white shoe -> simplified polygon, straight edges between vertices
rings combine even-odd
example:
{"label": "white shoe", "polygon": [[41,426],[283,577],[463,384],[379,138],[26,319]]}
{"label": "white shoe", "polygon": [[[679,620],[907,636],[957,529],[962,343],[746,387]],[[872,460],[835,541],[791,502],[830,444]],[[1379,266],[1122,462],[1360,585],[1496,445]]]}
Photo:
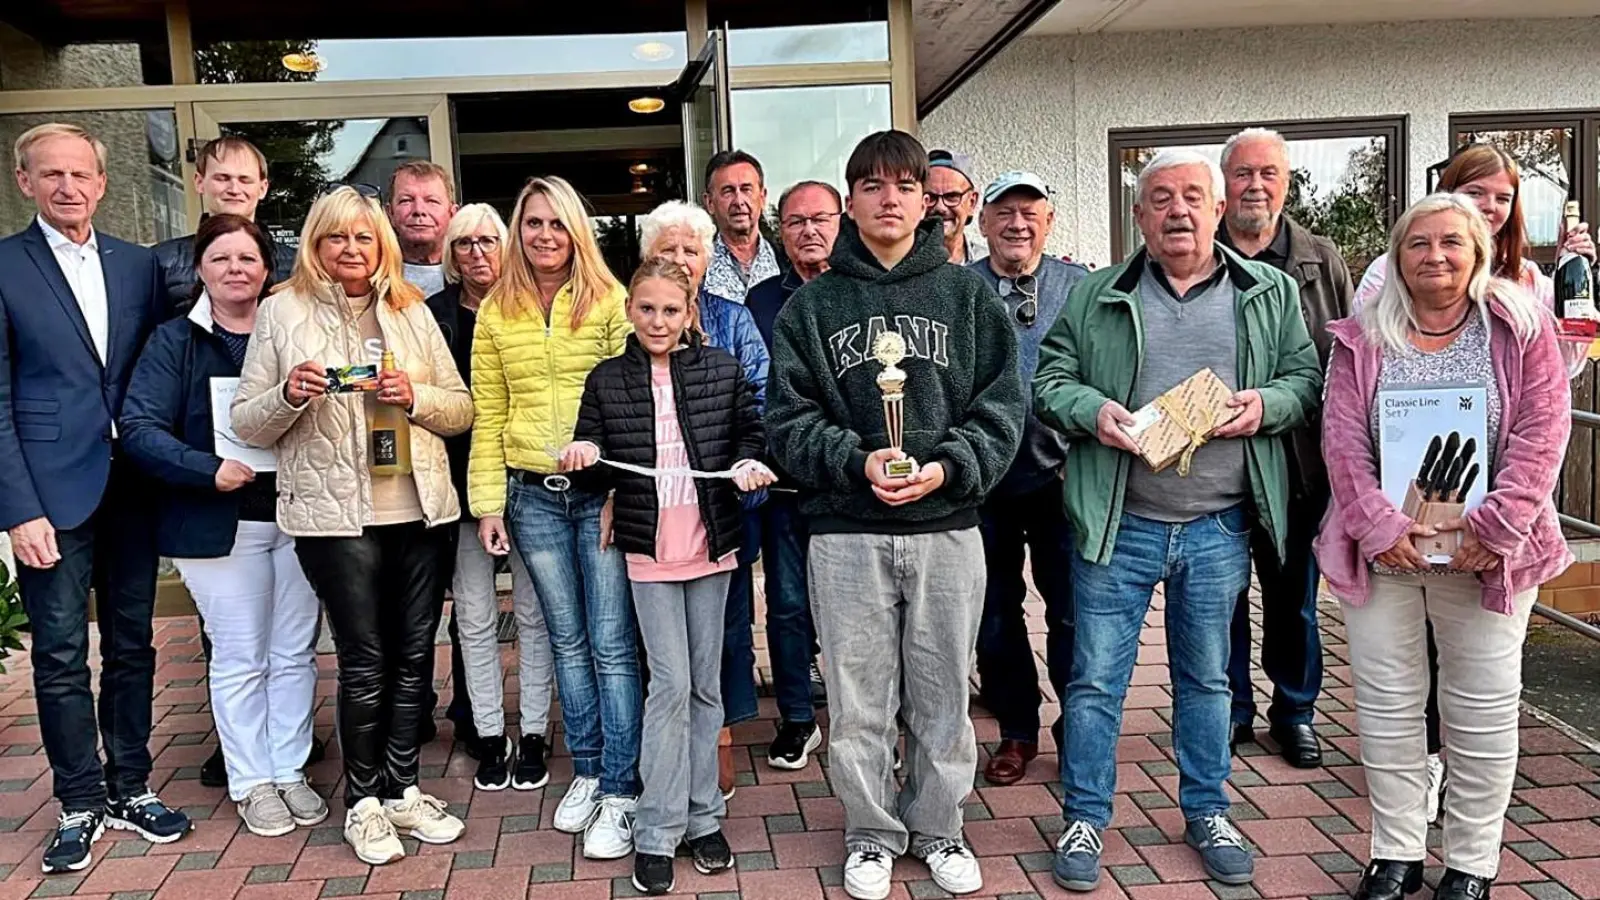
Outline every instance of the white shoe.
{"label": "white shoe", "polygon": [[856,900],[886,900],[890,893],[893,858],[888,850],[877,847],[864,847],[850,852],[844,865],[844,886],[848,895]]}
{"label": "white shoe", "polygon": [[344,838],[361,861],[370,865],[382,865],[402,859],[405,855],[405,851],[385,810],[377,799],[369,797],[361,800],[347,812],[344,830]]}
{"label": "white shoe", "polygon": [[442,800],[422,792],[416,785],[405,788],[400,801],[385,802],[385,810],[396,831],[403,831],[423,842],[433,844],[446,844],[455,841],[464,833],[465,827],[463,822],[447,812],[446,805]]}
{"label": "white shoe", "polygon": [[603,860],[618,859],[633,853],[633,830],[636,800],[630,797],[606,796],[599,801],[598,813],[585,832],[583,851],[585,858]]}
{"label": "white shoe", "polygon": [[556,830],[567,833],[579,833],[584,831],[594,819],[599,809],[599,801],[595,796],[599,786],[598,777],[576,776],[572,782],[557,808],[553,824]]}
{"label": "white shoe", "polygon": [[1445,765],[1439,754],[1429,754],[1426,761],[1426,821],[1431,824],[1439,818],[1446,771]]}
{"label": "white shoe", "polygon": [[937,886],[952,894],[964,894],[976,892],[983,887],[982,873],[977,860],[963,843],[957,841],[938,848],[923,857]]}

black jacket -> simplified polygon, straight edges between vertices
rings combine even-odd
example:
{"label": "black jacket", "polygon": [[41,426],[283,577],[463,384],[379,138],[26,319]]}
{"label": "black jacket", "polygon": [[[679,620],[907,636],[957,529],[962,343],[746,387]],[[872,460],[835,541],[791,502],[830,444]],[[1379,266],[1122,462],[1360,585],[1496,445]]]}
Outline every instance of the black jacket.
{"label": "black jacket", "polygon": [[[765,434],[752,390],[737,359],[725,350],[703,345],[698,337],[686,332],[687,346],[671,354],[670,365],[676,409],[691,468],[701,471],[724,471],[742,459],[761,459],[765,445]],[[574,439],[596,443],[604,458],[647,467],[656,466],[655,414],[650,355],[630,333],[623,354],[600,363],[587,377]],[[655,556],[658,507],[656,480],[600,465],[594,474],[606,487],[615,488],[613,537],[616,545],[625,552]],[[742,507],[736,486],[727,479],[694,479],[712,561],[738,549],[742,540]]]}
{"label": "black jacket", "polygon": [[[443,290],[427,298],[426,303],[436,319],[465,385],[471,387],[471,353],[476,321],[476,312],[460,306],[461,284],[447,284]],[[470,428],[460,434],[444,438],[452,482],[456,489],[462,512],[462,520],[471,521],[467,501],[467,475],[470,453],[472,432]]]}
{"label": "black jacket", "polygon": [[170,319],[154,330],[136,364],[119,419],[121,446],[138,467],[162,485],[157,494],[157,548],[162,555],[181,558],[219,558],[231,553],[243,502],[259,510],[253,518],[270,521],[276,479],[272,473],[258,473],[255,481],[229,493],[217,491],[214,479],[221,462],[215,451],[211,398],[211,378],[237,378],[240,373],[221,340],[210,332],[209,306],[191,309],[188,316]]}
{"label": "black jacket", "polygon": [[[904,534],[954,530],[978,525],[978,506],[1006,473],[1018,451],[1026,412],[1018,366],[1018,341],[1007,310],[978,273],[949,263],[936,216],[919,225],[912,251],[887,272],[863,243],[854,222],[844,219],[826,272],[797,289],[776,320],[766,416],[772,450],[786,473],[817,493],[801,496],[811,532]],[[875,380],[883,368],[872,355],[877,338],[889,329],[901,334],[909,355],[904,359],[903,450],[921,464],[940,462],[946,477],[941,487],[914,503],[892,508],[875,497],[864,471],[869,452],[887,446],[882,393]]]}
{"label": "black jacket", "polygon": [[[157,243],[151,249],[156,255],[168,308],[175,313],[185,313],[192,307],[197,280],[194,257],[194,235],[190,234]],[[269,232],[262,228],[273,251],[267,287],[285,281],[292,272],[295,256],[295,249],[273,241]]]}

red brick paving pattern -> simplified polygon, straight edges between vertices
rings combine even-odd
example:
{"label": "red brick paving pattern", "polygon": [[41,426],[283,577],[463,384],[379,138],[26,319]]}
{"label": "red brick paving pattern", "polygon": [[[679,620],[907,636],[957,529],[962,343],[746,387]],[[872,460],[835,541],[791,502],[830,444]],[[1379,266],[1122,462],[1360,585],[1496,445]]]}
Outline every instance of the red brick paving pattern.
{"label": "red brick paving pattern", "polygon": [[[583,860],[578,839],[549,829],[555,803],[572,775],[569,757],[552,759],[552,785],[535,793],[473,791],[473,762],[454,750],[449,723],[423,754],[424,784],[468,821],[464,840],[445,848],[407,843],[412,857],[376,870],[355,860],[340,841],[339,765],[333,758],[311,771],[316,785],[335,799],[328,823],[269,841],[244,833],[224,792],[200,786],[197,767],[213,746],[194,619],[157,622],[158,660],[153,785],[197,819],[197,830],[180,843],[155,847],[122,832],[107,833],[87,871],[46,879],[37,872],[41,843],[55,816],[26,659],[13,659],[0,683],[0,900],[66,897],[135,900],[312,900],[350,896],[391,900],[604,900],[633,896],[630,861]],[[1107,872],[1095,900],[1234,900],[1348,895],[1365,860],[1370,822],[1357,752],[1346,651],[1335,607],[1323,606],[1328,669],[1317,723],[1328,750],[1325,769],[1293,770],[1263,746],[1242,747],[1230,788],[1240,826],[1259,851],[1256,883],[1242,889],[1209,882],[1181,838],[1182,818],[1173,801],[1177,773],[1171,756],[1170,699],[1159,608],[1148,617],[1118,750],[1118,792],[1103,857]],[[679,858],[677,894],[720,900],[841,900],[843,812],[826,783],[825,752],[800,772],[778,772],[763,765],[776,714],[771,697],[762,698],[762,719],[735,730],[740,785],[724,828],[738,859],[738,871],[704,877]],[[1525,718],[1519,769],[1496,896],[1508,900],[1600,900],[1600,753],[1536,719]],[[1057,898],[1069,897],[1049,880],[1050,850],[1060,827],[1055,748],[1047,734],[1023,784],[1005,788],[978,781],[966,804],[968,838],[983,862],[986,883],[980,897]],[[917,861],[902,860],[896,864],[893,900],[923,900],[943,896]],[[331,733],[334,664],[326,656],[319,659],[318,733]],[[992,716],[974,706],[975,727],[986,757],[998,735]],[[1028,606],[1036,653],[1042,653],[1042,608],[1035,597]],[[508,654],[507,708],[515,722],[515,669]],[[1047,685],[1047,722],[1058,711]],[[765,667],[764,637],[757,631],[758,656]],[[1258,694],[1271,687],[1255,672]]]}

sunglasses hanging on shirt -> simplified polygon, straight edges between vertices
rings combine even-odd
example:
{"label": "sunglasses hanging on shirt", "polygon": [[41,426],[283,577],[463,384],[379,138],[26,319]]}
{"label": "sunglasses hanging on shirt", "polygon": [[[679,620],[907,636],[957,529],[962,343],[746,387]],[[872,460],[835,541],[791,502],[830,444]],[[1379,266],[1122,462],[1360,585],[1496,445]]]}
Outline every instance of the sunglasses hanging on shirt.
{"label": "sunglasses hanging on shirt", "polygon": [[1013,293],[1021,294],[1023,299],[1013,312],[1014,318],[1023,327],[1030,328],[1036,323],[1038,307],[1038,280],[1033,274],[1023,274],[1010,281],[1011,289],[1003,296],[1008,297]]}

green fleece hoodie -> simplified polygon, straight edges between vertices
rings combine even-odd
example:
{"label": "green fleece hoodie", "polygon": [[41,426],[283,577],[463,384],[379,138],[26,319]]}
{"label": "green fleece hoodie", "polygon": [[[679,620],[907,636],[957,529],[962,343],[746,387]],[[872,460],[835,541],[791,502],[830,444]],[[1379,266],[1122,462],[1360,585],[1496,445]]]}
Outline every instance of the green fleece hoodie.
{"label": "green fleece hoodie", "polygon": [[[924,533],[976,526],[978,505],[1006,472],[1020,444],[1025,403],[1017,370],[1017,342],[1003,305],[979,274],[949,263],[937,218],[919,225],[912,251],[887,272],[862,242],[854,222],[845,218],[826,273],[801,287],[783,308],[775,323],[766,419],[773,456],[794,479],[814,492],[801,501],[812,533]],[[944,485],[914,503],[892,508],[874,496],[864,471],[868,453],[887,446],[881,390],[875,381],[883,367],[872,357],[873,343],[884,330],[897,330],[906,341],[903,450],[921,464],[940,462],[945,470]]]}

